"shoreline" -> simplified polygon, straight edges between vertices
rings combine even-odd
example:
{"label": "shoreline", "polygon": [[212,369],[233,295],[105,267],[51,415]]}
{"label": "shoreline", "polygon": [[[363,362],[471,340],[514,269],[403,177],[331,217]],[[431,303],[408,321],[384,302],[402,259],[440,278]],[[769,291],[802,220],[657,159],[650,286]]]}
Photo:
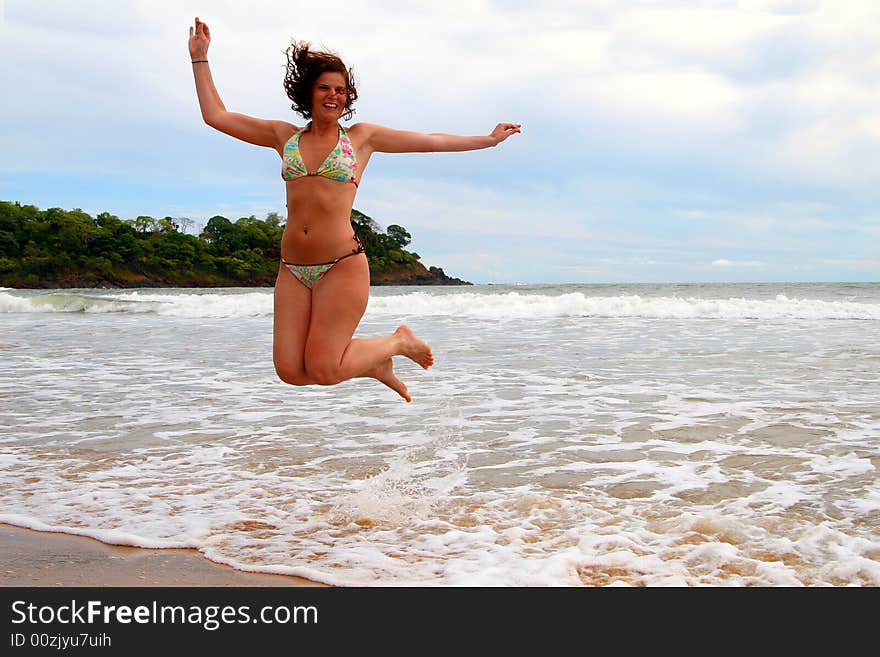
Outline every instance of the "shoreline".
{"label": "shoreline", "polygon": [[296,576],[248,572],[211,561],[195,549],[177,548],[156,549],[113,545],[88,537],[58,532],[46,532],[0,523],[0,586],[7,587],[323,587],[327,585]]}
{"label": "shoreline", "polygon": [[[53,281],[31,285],[8,285],[0,284],[0,288],[16,290],[61,290],[84,289],[123,290],[177,289],[214,289],[237,288],[274,289],[275,278],[270,281],[252,282],[232,282],[212,283],[204,281],[194,282],[173,282],[143,281],[127,284],[116,281],[74,279],[70,281]],[[451,277],[442,279],[429,277],[389,278],[379,276],[379,278],[371,278],[369,287],[392,287],[396,286],[423,287],[443,287],[474,286],[474,283]]]}

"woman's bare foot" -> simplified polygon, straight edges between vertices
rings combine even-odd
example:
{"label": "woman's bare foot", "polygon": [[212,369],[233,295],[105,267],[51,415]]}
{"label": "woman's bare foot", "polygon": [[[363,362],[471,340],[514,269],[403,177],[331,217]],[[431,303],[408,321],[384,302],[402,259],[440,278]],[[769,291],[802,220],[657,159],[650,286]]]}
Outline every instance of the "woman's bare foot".
{"label": "woman's bare foot", "polygon": [[394,374],[393,369],[392,358],[388,359],[372,370],[371,370],[364,375],[373,378],[379,381],[398,393],[403,398],[408,402],[412,401],[405,384]]}
{"label": "woman's bare foot", "polygon": [[424,341],[416,337],[410,328],[402,324],[396,331],[394,335],[401,341],[400,355],[406,356],[418,364],[425,369],[434,364],[434,358],[430,346]]}

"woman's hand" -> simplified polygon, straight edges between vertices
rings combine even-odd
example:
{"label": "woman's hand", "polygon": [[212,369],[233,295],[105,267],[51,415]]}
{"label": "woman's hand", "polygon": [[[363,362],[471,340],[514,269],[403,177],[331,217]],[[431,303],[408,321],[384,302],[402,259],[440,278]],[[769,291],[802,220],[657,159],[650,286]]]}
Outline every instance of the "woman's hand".
{"label": "woman's hand", "polygon": [[490,135],[495,141],[496,146],[513,134],[521,132],[521,124],[507,123],[499,123]]}
{"label": "woman's hand", "polygon": [[207,51],[210,43],[210,34],[208,26],[195,17],[195,27],[189,27],[189,50],[192,60],[206,59],[207,55]]}

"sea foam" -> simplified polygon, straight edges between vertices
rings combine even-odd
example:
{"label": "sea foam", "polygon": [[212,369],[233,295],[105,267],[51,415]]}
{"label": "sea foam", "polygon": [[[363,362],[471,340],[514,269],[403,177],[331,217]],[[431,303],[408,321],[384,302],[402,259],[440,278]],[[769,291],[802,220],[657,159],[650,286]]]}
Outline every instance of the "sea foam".
{"label": "sea foam", "polygon": [[[738,298],[716,299],[670,296],[651,297],[638,295],[590,296],[577,292],[554,295],[518,293],[446,293],[408,292],[403,294],[375,295],[370,299],[368,312],[377,315],[449,316],[499,320],[568,317],[643,318],[670,319],[861,320],[880,321],[880,304],[789,298],[781,293],[772,299],[754,299]],[[70,312],[101,313],[148,313],[184,317],[255,317],[272,315],[273,309],[272,290],[228,294],[181,292],[150,293],[137,291],[102,295],[62,291],[26,296],[17,291],[0,291],[0,313],[47,313]]]}

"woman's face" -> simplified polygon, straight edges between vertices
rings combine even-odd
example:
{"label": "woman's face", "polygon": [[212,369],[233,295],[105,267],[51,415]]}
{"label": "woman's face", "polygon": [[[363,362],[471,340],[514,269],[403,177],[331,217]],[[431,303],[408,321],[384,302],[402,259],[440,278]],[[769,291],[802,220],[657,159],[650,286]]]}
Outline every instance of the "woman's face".
{"label": "woman's face", "polygon": [[325,72],[320,75],[314,85],[312,99],[312,117],[320,117],[328,120],[337,121],[345,111],[348,98],[347,87],[345,78],[340,72]]}

